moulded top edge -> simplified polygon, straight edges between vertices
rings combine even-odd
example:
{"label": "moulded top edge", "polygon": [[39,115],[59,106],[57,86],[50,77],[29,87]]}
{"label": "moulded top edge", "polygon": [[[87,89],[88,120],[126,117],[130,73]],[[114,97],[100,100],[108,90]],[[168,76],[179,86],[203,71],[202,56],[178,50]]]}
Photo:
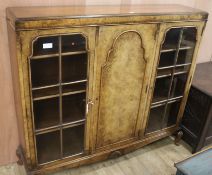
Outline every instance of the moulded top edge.
{"label": "moulded top edge", "polygon": [[[48,7],[50,6],[42,7],[8,7],[6,11],[7,15],[7,20],[8,18],[15,27],[19,23],[26,23],[30,21],[54,20],[67,19],[81,19],[86,18],[84,19],[91,18],[103,18],[110,17],[108,18],[119,17],[136,17],[140,16],[142,17],[151,16],[150,21],[166,20],[166,18],[163,19],[164,16],[184,16],[189,17],[190,20],[206,20],[208,16],[207,12],[197,9],[180,5],[165,5],[159,4],[161,5],[111,5],[81,6],[56,6]],[[111,23],[115,22],[112,19]],[[183,17],[179,18],[183,20]]]}
{"label": "moulded top edge", "polygon": [[103,5],[91,6],[56,6],[48,7],[50,6],[42,7],[8,7],[7,10],[7,14],[11,14],[16,20],[29,20],[44,19],[67,18],[71,18],[76,17],[74,18],[83,17],[89,17],[122,16],[145,15],[171,15],[176,14],[174,15],[191,14],[206,14],[208,13],[198,9],[196,9],[180,5],[164,5],[160,4],[162,5],[107,5],[101,6]]}

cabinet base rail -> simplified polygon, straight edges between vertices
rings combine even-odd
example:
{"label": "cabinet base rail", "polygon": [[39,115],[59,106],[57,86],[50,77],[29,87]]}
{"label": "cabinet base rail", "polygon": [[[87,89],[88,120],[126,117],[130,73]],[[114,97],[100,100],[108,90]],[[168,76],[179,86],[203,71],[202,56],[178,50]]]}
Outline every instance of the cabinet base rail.
{"label": "cabinet base rail", "polygon": [[[78,167],[82,165],[86,165],[90,164],[109,159],[118,157],[124,155],[140,148],[151,143],[176,133],[178,128],[174,127],[171,127],[158,132],[158,134],[152,135],[150,135],[140,140],[124,145],[111,149],[96,153],[91,154],[86,156],[75,159],[73,160],[72,158],[69,162],[68,158],[64,161],[65,160],[60,160],[57,162],[47,164],[38,166],[38,168],[36,169],[31,168],[27,165],[26,160],[24,156],[23,150],[20,145],[17,150],[18,151],[20,156],[18,156],[19,158],[18,162],[23,162],[24,165],[27,173],[27,175],[37,175],[44,174],[52,172],[59,171],[62,169],[66,169],[71,168]],[[115,155],[116,156],[111,156],[111,155]],[[119,153],[118,155],[117,157],[117,153]]]}

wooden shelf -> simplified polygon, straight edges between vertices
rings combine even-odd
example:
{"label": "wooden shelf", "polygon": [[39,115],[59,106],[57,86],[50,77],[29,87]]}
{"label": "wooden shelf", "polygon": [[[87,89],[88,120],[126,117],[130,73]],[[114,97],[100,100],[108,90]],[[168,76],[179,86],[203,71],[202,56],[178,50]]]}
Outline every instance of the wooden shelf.
{"label": "wooden shelf", "polygon": [[[34,88],[32,88],[32,91],[33,101],[43,100],[46,99],[58,97],[60,96],[59,92],[59,88],[60,84],[54,84],[56,85],[42,86]],[[61,84],[62,88],[62,92],[61,96],[63,96],[75,94],[82,93],[86,92],[86,84],[87,80],[78,80],[80,81],[76,81],[64,83]]]}
{"label": "wooden shelf", "polygon": [[[52,54],[40,55],[30,57],[31,60],[42,59],[51,58],[55,57],[59,57],[60,54],[59,53],[54,53],[56,54]],[[76,55],[85,54],[89,52],[87,51],[75,51],[71,52],[67,52],[61,53],[62,56]]]}
{"label": "wooden shelf", "polygon": [[172,102],[183,98],[182,94],[181,96],[173,97],[172,97],[168,99],[164,99],[164,97],[162,100],[162,97],[159,101],[153,102],[152,102],[151,106],[154,107],[154,106],[158,106],[167,102],[170,103],[168,102]]}

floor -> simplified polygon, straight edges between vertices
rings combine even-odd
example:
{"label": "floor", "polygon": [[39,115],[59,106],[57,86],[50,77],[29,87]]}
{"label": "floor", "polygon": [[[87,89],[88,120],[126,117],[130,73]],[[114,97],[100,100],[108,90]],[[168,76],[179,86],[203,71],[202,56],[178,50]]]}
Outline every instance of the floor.
{"label": "floor", "polygon": [[[144,147],[138,150],[128,154],[116,159],[112,159],[107,161],[102,162],[69,170],[66,170],[51,174],[52,175],[174,175],[176,171],[174,167],[174,163],[186,158],[191,155],[189,147],[182,140],[180,145],[176,146],[173,141],[173,138],[169,137],[151,144]],[[26,175],[26,174],[22,166],[21,167],[16,164],[9,165],[0,167],[0,175]]]}

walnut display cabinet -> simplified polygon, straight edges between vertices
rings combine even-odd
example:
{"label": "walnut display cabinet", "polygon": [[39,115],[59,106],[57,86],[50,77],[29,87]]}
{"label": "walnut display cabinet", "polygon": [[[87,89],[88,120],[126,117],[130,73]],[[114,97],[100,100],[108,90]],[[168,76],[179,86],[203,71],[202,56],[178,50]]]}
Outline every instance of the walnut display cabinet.
{"label": "walnut display cabinet", "polygon": [[178,5],[127,5],[123,6],[86,6],[64,7],[15,7],[7,8],[7,18],[9,43],[15,95],[15,102],[19,129],[20,145],[17,150],[20,164],[24,164],[29,174],[42,174],[65,168],[79,166],[122,155],[177,132],[185,106],[195,67],[196,58],[200,42],[207,19],[208,14],[202,11]]}

